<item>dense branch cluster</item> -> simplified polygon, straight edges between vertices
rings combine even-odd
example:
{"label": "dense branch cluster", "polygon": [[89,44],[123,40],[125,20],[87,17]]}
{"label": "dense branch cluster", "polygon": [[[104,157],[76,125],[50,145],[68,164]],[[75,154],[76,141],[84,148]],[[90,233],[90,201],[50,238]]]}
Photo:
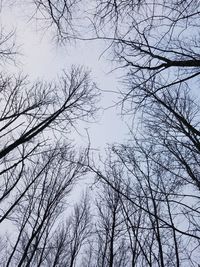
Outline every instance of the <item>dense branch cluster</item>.
{"label": "dense branch cluster", "polygon": [[[129,126],[130,132],[128,142],[108,146],[105,160],[98,162],[93,159],[89,144],[87,148],[80,150],[71,142],[73,129],[78,127],[78,121],[89,121],[96,115],[99,92],[83,67],[73,67],[68,71],[63,71],[58,80],[50,83],[44,82],[30,82],[28,76],[24,77],[3,71],[0,72],[0,220],[1,225],[0,246],[0,266],[67,267],[83,266],[88,267],[172,267],[199,266],[200,242],[200,111],[198,92],[200,65],[199,30],[200,22],[200,2],[196,0],[109,0],[105,1],[93,0],[90,4],[83,0],[31,0],[29,15],[37,19],[42,28],[54,29],[58,40],[67,41],[71,39],[104,40],[118,67],[123,69],[121,96],[119,103],[124,116],[129,115],[134,122]],[[14,33],[6,33],[1,26],[0,37],[0,54],[1,66],[16,60],[17,51],[13,37]],[[70,200],[75,185],[84,183],[83,178],[92,174],[95,180],[89,191],[81,196],[81,200],[71,207]]]}

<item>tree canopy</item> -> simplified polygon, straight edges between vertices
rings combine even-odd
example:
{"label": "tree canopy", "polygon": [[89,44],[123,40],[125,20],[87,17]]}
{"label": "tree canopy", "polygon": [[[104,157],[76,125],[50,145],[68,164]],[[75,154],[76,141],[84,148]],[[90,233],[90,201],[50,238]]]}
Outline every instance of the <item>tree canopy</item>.
{"label": "tree canopy", "polygon": [[[74,267],[122,267],[129,266],[170,267],[199,266],[200,244],[200,115],[199,94],[200,54],[199,36],[200,16],[200,2],[196,0],[108,0],[104,1],[68,0],[43,0],[13,1],[11,5],[22,5],[26,8],[30,21],[37,20],[39,28],[50,32],[52,38],[60,44],[67,46],[71,42],[97,41],[102,42],[102,52],[114,61],[118,69],[122,70],[118,105],[123,116],[129,116],[130,122],[127,128],[129,132],[128,139],[123,143],[109,144],[104,157],[99,159],[93,152],[89,136],[87,147],[78,149],[72,141],[71,129],[77,129],[80,121],[91,121],[97,112],[100,91],[93,81],[85,67],[72,66],[70,70],[64,70],[57,80],[49,82],[43,80],[33,82],[25,75],[13,73],[3,67],[17,61],[18,52],[14,37],[15,32],[7,32],[1,25],[0,38],[0,58],[1,62],[0,83],[0,219],[2,230],[0,237],[0,252],[1,266]],[[84,177],[92,176],[94,182],[72,208],[69,200],[75,185],[84,183]],[[4,13],[4,1],[1,1],[1,12]]]}

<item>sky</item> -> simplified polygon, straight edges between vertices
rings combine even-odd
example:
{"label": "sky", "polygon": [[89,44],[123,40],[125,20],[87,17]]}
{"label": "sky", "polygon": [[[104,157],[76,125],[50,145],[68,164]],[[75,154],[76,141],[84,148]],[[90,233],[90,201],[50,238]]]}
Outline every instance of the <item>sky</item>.
{"label": "sky", "polygon": [[[126,122],[120,117],[120,108],[109,108],[119,101],[119,96],[118,91],[122,74],[116,71],[112,72],[115,67],[107,58],[106,54],[101,55],[105,48],[105,44],[100,41],[79,41],[60,46],[51,40],[51,36],[43,31],[37,31],[37,24],[33,21],[29,21],[28,17],[23,9],[17,8],[11,6],[5,7],[1,17],[1,22],[6,30],[16,29],[16,42],[19,46],[19,50],[21,54],[18,58],[18,62],[17,66],[8,67],[14,72],[18,71],[30,75],[31,79],[36,80],[41,79],[51,81],[56,79],[63,69],[69,69],[71,65],[82,65],[91,71],[91,76],[93,80],[101,90],[101,99],[99,106],[101,107],[94,122],[89,124],[81,123],[78,128],[80,135],[75,134],[78,141],[86,145],[88,141],[87,132],[88,131],[92,147],[103,153],[107,144],[118,142],[122,142],[128,131],[126,126]],[[110,93],[107,91],[115,91]]]}

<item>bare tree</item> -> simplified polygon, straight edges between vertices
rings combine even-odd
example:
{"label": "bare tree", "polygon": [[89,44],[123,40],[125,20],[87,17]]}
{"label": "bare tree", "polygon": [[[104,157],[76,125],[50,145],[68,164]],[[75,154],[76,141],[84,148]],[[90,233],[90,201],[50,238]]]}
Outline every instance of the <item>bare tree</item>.
{"label": "bare tree", "polygon": [[[199,75],[198,67],[200,67],[198,39],[199,15],[200,9],[199,2],[195,0],[189,1],[170,0],[154,1],[140,1],[136,0],[118,1],[114,0],[108,1],[92,1],[92,9],[87,5],[87,1],[69,1],[63,0],[58,3],[55,1],[34,1],[38,9],[45,12],[41,14],[45,21],[49,21],[49,25],[55,25],[58,30],[58,35],[63,39],[70,38],[70,33],[71,29],[77,28],[77,22],[73,22],[72,18],[76,14],[76,10],[82,10],[79,16],[79,20],[83,24],[85,13],[91,23],[86,25],[94,29],[95,34],[88,36],[88,32],[83,32],[83,28],[74,34],[71,34],[71,38],[96,39],[104,39],[111,43],[109,47],[114,48],[114,59],[120,63],[120,66],[127,67],[132,78],[132,87],[144,86],[153,79],[155,91],[161,89],[186,82],[190,85],[190,81]],[[129,93],[125,96],[129,99]]]}
{"label": "bare tree", "polygon": [[[115,53],[115,60],[120,61],[120,66],[127,67],[131,80],[131,86],[129,91],[123,96],[127,99],[131,99],[134,89],[138,87],[151,87],[152,92],[174,85],[179,85],[186,82],[190,87],[195,85],[191,81],[195,79],[199,74],[199,48],[198,43],[199,11],[199,5],[198,1],[152,1],[131,1],[97,1],[97,6],[95,16],[95,24],[98,37],[107,39],[112,41]],[[153,88],[151,82],[153,80]]]}
{"label": "bare tree", "polygon": [[[38,25],[41,30],[46,30],[51,31],[53,38],[56,38],[56,41],[60,41],[62,42],[70,39],[78,35],[78,31],[79,21],[83,19],[78,16],[82,15],[83,17],[83,12],[80,12],[81,6],[81,0],[63,0],[59,1],[53,0],[30,0],[29,5],[28,16],[30,16],[31,20],[36,19]],[[21,1],[21,4],[23,4],[26,10],[28,6],[26,1]]]}
{"label": "bare tree", "polygon": [[[85,197],[83,202],[79,205],[75,206],[73,215],[68,219],[66,223],[61,226],[59,222],[62,213],[66,208],[65,204],[71,190],[72,190],[74,183],[78,181],[80,177],[84,175],[86,170],[82,161],[77,163],[72,152],[69,156],[68,151],[60,151],[56,148],[53,152],[46,153],[37,163],[37,168],[33,171],[38,172],[36,178],[26,171],[26,179],[31,179],[31,186],[29,181],[24,181],[26,192],[24,194],[23,200],[18,203],[10,219],[14,222],[15,235],[9,241],[10,245],[6,257],[5,266],[73,266],[78,253],[90,233],[89,227],[91,222],[90,218],[88,198]],[[56,224],[59,224],[56,231]]]}
{"label": "bare tree", "polygon": [[[8,234],[7,240],[2,240],[2,263],[6,266],[43,266],[55,227],[60,214],[66,207],[65,202],[75,183],[86,174],[85,159],[85,152],[75,150],[72,136],[68,135],[77,127],[78,120],[86,121],[94,116],[97,109],[96,104],[98,93],[95,86],[90,79],[89,73],[82,68],[73,66],[69,72],[63,70],[63,75],[59,77],[57,81],[51,83],[43,82],[31,83],[28,77],[16,76],[4,72],[0,73],[0,97],[1,101],[0,114],[0,138],[1,142],[0,157],[0,222],[4,230],[1,235],[8,231],[7,223],[15,234]],[[76,244],[83,244],[85,229],[89,219],[88,205],[84,205],[75,209],[75,218],[80,220],[76,230],[78,235]],[[1,62],[5,64],[8,60],[12,60],[15,55],[14,45],[11,41],[13,34],[4,35],[2,30],[0,38],[0,52]],[[79,249],[79,245],[75,246],[73,259],[74,261]],[[72,221],[71,226],[75,227]]]}
{"label": "bare tree", "polygon": [[[111,157],[113,163],[109,166],[113,169],[121,165],[120,175],[115,172],[114,181],[107,172],[103,173],[92,168],[103,182],[106,182],[110,189],[119,195],[123,221],[124,236],[126,236],[126,244],[129,248],[128,252],[131,256],[127,264],[131,266],[181,266],[185,264],[196,265],[199,251],[199,230],[197,221],[199,217],[199,195],[197,190],[196,194],[193,188],[190,194],[186,185],[180,183],[181,173],[177,174],[173,169],[166,169],[160,162],[155,160],[155,151],[152,147],[148,147],[145,142],[143,143],[136,140],[135,143],[113,147],[113,151]],[[173,159],[168,159],[168,166],[174,163]],[[121,186],[116,186],[117,182]]]}
{"label": "bare tree", "polygon": [[[93,235],[91,237],[86,250],[85,251],[86,256],[84,257],[82,262],[83,266],[96,266],[101,267],[105,266],[110,267],[117,266],[122,267],[129,266],[130,253],[129,246],[129,241],[122,211],[121,196],[117,190],[114,190],[106,184],[99,184],[96,199],[96,206],[95,213],[96,215],[94,219]],[[113,177],[120,175],[120,168],[117,168],[117,166],[106,164],[106,172],[115,185],[115,188],[120,188],[121,182]]]}
{"label": "bare tree", "polygon": [[[95,98],[97,94],[90,82],[88,75],[79,68],[72,68],[71,74],[64,73],[57,84],[36,83],[32,87],[26,79],[21,77],[15,78],[1,75],[0,80],[2,100],[0,119],[2,125],[0,129],[2,148],[0,152],[0,161],[1,188],[0,192],[1,210],[0,222],[13,221],[19,226],[16,239],[7,245],[2,241],[3,250],[5,254],[5,265],[24,266],[72,266],[79,265],[80,250],[84,246],[87,257],[82,260],[83,266],[160,266],[197,266],[200,246],[199,205],[199,192],[200,188],[199,171],[200,132],[199,127],[199,102],[191,94],[197,89],[200,63],[199,44],[199,1],[160,0],[93,1],[94,10],[89,10],[84,1],[32,1],[34,7],[33,12],[38,19],[42,19],[44,27],[55,27],[57,36],[63,40],[76,37],[78,39],[102,39],[107,41],[113,52],[113,58],[127,73],[125,80],[126,89],[122,93],[122,101],[123,111],[132,115],[137,112],[141,127],[139,133],[130,135],[131,141],[124,145],[113,146],[106,162],[104,172],[86,163],[84,156],[77,161],[69,144],[65,145],[59,143],[56,148],[52,144],[66,134],[71,126],[75,127],[75,121],[93,115],[95,108]],[[100,190],[102,196],[97,196],[97,218],[92,237],[88,238],[91,232],[88,230],[90,217],[86,200],[82,205],[75,207],[74,214],[61,229],[54,230],[56,216],[62,211],[64,200],[71,188],[71,170],[78,177],[88,170],[85,166],[94,172],[103,184]],[[75,19],[80,10],[83,6],[82,15],[86,11],[94,31],[92,36],[81,35],[76,30]],[[53,167],[49,167],[56,158],[63,158],[63,151],[69,152],[66,168],[70,166],[65,175],[59,172],[60,160]],[[8,39],[3,35],[0,56],[9,59],[12,55],[12,46],[6,50],[3,46]]]}
{"label": "bare tree", "polygon": [[[183,258],[187,259],[189,263],[195,265],[199,247],[199,227],[197,222],[199,214],[199,100],[191,96],[197,89],[199,70],[199,47],[198,43],[199,11],[199,3],[194,1],[131,1],[99,1],[95,15],[96,23],[97,38],[110,41],[114,50],[114,59],[119,62],[119,66],[128,71],[125,80],[126,90],[123,91],[122,97],[123,111],[133,115],[137,110],[141,127],[133,144],[122,145],[120,149],[115,146],[114,151],[128,170],[132,178],[142,190],[142,195],[135,193],[135,184],[126,183],[127,175],[125,174],[123,179],[125,184],[129,185],[129,192],[134,192],[132,196],[127,194],[124,188],[120,188],[121,195],[148,216],[148,221],[142,221],[143,226],[148,222],[147,228],[152,232],[150,250],[151,260],[144,264],[164,266],[185,264]],[[168,256],[172,263],[167,262],[166,255],[165,236],[171,236],[172,243],[167,246],[173,248]],[[119,191],[114,184],[109,181],[108,176],[97,172],[114,190]],[[187,242],[191,245],[183,252]],[[168,233],[162,229],[169,228]],[[123,212],[129,216],[125,208]],[[192,249],[191,242],[195,244]],[[180,219],[181,224],[177,224]]]}
{"label": "bare tree", "polygon": [[80,254],[87,242],[87,241],[91,234],[91,229],[92,225],[89,200],[86,194],[81,201],[81,202],[75,205],[73,212],[66,221],[66,222],[62,224],[57,227],[58,228],[54,235],[52,236],[51,241],[49,245],[49,250],[45,261],[47,265],[45,266],[67,266],[71,267],[76,266],[76,262],[80,262]]}
{"label": "bare tree", "polygon": [[[43,151],[51,149],[51,144],[53,140],[60,139],[68,133],[77,119],[84,119],[88,116],[92,115],[95,109],[93,100],[94,98],[93,90],[88,83],[89,82],[87,74],[82,75],[80,69],[73,69],[71,75],[63,77],[60,82],[63,87],[49,86],[48,85],[36,84],[28,90],[25,80],[20,79],[14,80],[10,79],[2,80],[1,130],[0,129],[3,146],[0,152],[1,164],[1,196],[0,198],[1,202],[8,199],[12,192],[20,182],[25,166],[30,160],[34,160],[35,155]],[[1,221],[3,221],[11,210],[11,206],[6,210],[2,209],[1,213]],[[70,149],[67,147],[63,146],[63,149]]]}

